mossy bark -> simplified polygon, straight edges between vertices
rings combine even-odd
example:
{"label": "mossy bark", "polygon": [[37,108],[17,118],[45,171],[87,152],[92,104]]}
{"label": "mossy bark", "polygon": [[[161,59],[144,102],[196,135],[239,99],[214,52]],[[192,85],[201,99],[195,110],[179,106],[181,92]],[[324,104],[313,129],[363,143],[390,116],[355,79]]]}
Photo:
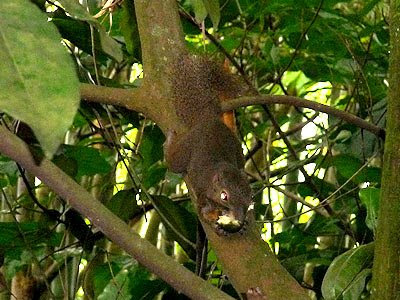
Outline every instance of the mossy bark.
{"label": "mossy bark", "polygon": [[372,291],[373,299],[400,299],[400,186],[399,182],[400,166],[400,138],[399,134],[400,130],[400,0],[392,0],[390,3],[390,33],[391,47],[389,63],[389,89],[387,109],[386,137],[383,169],[380,208],[376,240],[373,273],[373,284]]}

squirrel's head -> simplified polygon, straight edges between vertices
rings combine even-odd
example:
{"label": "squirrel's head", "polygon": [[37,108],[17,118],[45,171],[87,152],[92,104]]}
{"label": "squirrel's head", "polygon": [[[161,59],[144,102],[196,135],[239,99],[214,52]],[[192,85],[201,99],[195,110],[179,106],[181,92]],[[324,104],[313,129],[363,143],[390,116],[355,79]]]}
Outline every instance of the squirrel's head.
{"label": "squirrel's head", "polygon": [[250,205],[252,201],[251,194],[251,190],[244,171],[243,171],[228,163],[219,163],[216,167],[212,175],[211,183],[207,191],[207,197],[209,201],[211,200],[210,204],[216,212],[215,217],[215,221],[217,226],[228,232],[237,232],[242,228],[246,221],[246,216]]}

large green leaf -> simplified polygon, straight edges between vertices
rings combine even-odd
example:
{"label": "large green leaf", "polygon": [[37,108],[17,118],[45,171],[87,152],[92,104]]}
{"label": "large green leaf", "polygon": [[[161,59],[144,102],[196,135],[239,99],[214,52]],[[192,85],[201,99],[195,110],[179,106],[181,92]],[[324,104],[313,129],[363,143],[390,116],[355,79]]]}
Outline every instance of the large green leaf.
{"label": "large green leaf", "polygon": [[380,175],[381,171],[379,168],[369,167],[364,167],[362,162],[357,158],[352,155],[342,154],[333,157],[332,160],[333,163],[340,175],[347,179],[351,178],[355,183],[370,182],[380,182]]}
{"label": "large green leaf", "polygon": [[34,4],[24,0],[16,0],[14,1],[0,1],[0,69],[2,73],[0,79],[0,110],[5,112],[16,118],[26,122],[33,130],[47,156],[52,156],[61,142],[66,131],[72,122],[79,104],[79,89],[78,82],[71,59],[61,44],[61,37],[53,25],[47,22],[47,16],[38,9]]}
{"label": "large green leaf", "polygon": [[147,189],[151,187],[155,186],[160,183],[159,182],[165,178],[165,176],[167,169],[164,165],[156,163],[155,163],[148,168],[143,170],[142,185]]}
{"label": "large green leaf", "polygon": [[371,266],[374,252],[374,244],[370,243],[348,251],[335,258],[325,275],[322,285],[322,293],[325,300],[338,299],[345,295],[352,295],[358,291],[365,289],[360,287],[360,284],[365,282],[365,270]]}
{"label": "large green leaf", "polygon": [[100,254],[91,260],[86,269],[83,282],[83,290],[85,291],[85,295],[88,295],[90,299],[94,298],[95,299],[102,293],[109,282],[113,280],[114,274],[118,274],[122,267],[113,261],[104,263]]}
{"label": "large green leaf", "polygon": [[[78,20],[66,16],[64,17],[58,17],[52,18],[52,22],[56,25],[60,33],[64,39],[66,39],[72,43],[77,47],[87,53],[91,55],[93,54],[93,50],[91,36],[90,25],[86,22]],[[94,37],[94,48],[97,61],[106,64],[108,54],[103,51],[100,44],[100,38],[96,30]]]}

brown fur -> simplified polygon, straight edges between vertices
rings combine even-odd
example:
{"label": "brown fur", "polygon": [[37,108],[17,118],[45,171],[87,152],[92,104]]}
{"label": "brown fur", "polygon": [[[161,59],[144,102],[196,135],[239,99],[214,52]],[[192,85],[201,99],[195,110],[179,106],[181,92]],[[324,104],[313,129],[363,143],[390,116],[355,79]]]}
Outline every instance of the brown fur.
{"label": "brown fur", "polygon": [[[168,134],[166,146],[166,158],[171,170],[186,174],[198,198],[198,208],[201,216],[209,222],[216,224],[219,216],[230,215],[240,222],[241,227],[245,222],[246,213],[251,201],[251,191],[243,171],[244,162],[241,145],[232,131],[226,127],[220,118],[221,112],[219,98],[222,94],[226,97],[232,98],[240,95],[241,90],[236,79],[222,70],[218,65],[204,58],[195,56],[183,56],[181,61],[177,63],[176,67],[173,72],[174,99],[177,114],[189,128],[188,133],[181,137],[172,132]],[[229,195],[228,201],[221,201],[221,192]]]}

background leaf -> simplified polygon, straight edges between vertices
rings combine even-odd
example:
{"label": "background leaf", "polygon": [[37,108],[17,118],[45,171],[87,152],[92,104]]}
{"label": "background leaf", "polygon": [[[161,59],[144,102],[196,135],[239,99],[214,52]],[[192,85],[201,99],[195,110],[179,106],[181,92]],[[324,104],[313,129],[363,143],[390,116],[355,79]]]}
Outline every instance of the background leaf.
{"label": "background leaf", "polygon": [[177,203],[166,197],[162,196],[153,196],[152,199],[157,211],[160,215],[161,219],[163,223],[169,231],[174,238],[181,246],[192,259],[196,258],[195,257],[195,252],[193,246],[196,242],[197,220],[194,215],[193,215],[183,207]]}
{"label": "background leaf", "polygon": [[206,9],[208,14],[210,17],[213,24],[213,27],[216,29],[218,26],[220,19],[220,8],[219,1],[217,0],[202,0],[204,1],[204,5]]}
{"label": "background leaf", "polygon": [[193,10],[194,11],[196,20],[198,23],[202,23],[205,19],[206,18],[208,13],[203,0],[190,0]]}
{"label": "background leaf", "polygon": [[127,190],[122,190],[116,193],[106,204],[107,208],[108,208],[125,222],[129,221],[141,208],[137,204],[137,202],[135,198],[136,194],[134,189]]}
{"label": "background leaf", "polygon": [[76,175],[78,179],[82,176],[87,175],[103,174],[111,171],[111,167],[109,163],[101,156],[99,151],[91,147],[79,146],[63,145],[64,154],[67,158],[74,159],[77,164],[77,170]]}
{"label": "background leaf", "polygon": [[72,0],[61,0],[57,2],[60,2],[68,13],[77,19],[84,21],[86,21],[97,29],[100,39],[101,46],[103,51],[115,59],[116,61],[121,62],[123,58],[122,50],[120,44],[107,34],[104,27],[94,18],[92,16],[79,2]]}
{"label": "background leaf", "polygon": [[375,233],[375,231],[377,227],[379,208],[380,193],[380,189],[369,187],[370,188],[361,189],[359,192],[359,196],[361,200],[362,203],[366,206],[367,210],[366,225],[367,225],[369,229],[373,230]]}

